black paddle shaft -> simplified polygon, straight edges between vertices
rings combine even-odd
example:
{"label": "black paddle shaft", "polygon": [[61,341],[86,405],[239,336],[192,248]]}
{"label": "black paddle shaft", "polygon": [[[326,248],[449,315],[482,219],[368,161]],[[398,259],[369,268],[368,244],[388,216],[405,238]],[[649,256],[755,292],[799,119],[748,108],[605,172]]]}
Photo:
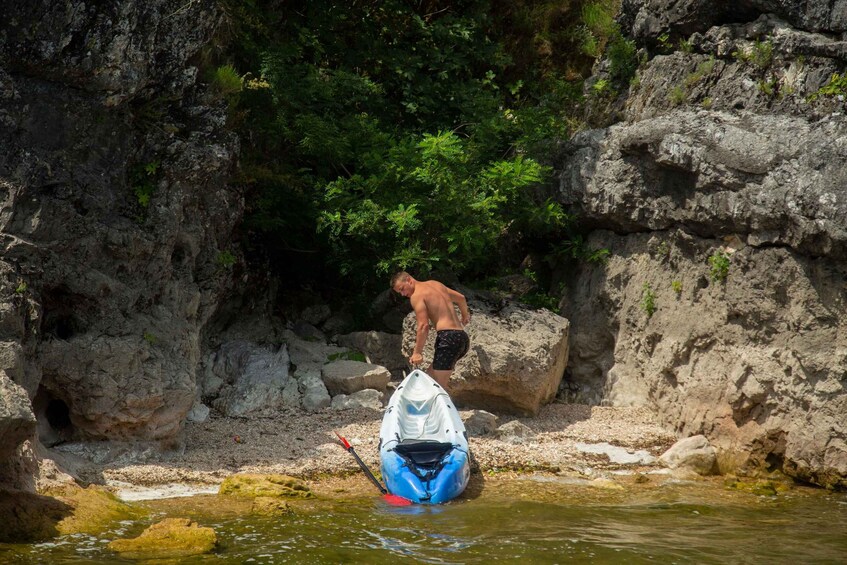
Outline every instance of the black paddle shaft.
{"label": "black paddle shaft", "polygon": [[364,462],[360,458],[356,453],[352,445],[346,450],[352,454],[355,459],[366,475],[380,491],[384,495],[388,493],[387,489],[385,489],[371,472]]}

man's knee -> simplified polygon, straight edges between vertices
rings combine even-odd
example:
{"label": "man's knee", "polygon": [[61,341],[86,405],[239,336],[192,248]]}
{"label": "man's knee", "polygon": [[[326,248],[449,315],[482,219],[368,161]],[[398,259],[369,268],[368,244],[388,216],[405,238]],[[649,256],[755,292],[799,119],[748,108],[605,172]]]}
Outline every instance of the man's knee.
{"label": "man's knee", "polygon": [[447,370],[432,370],[430,374],[433,378],[440,386],[446,390],[449,386],[449,381],[453,371]]}

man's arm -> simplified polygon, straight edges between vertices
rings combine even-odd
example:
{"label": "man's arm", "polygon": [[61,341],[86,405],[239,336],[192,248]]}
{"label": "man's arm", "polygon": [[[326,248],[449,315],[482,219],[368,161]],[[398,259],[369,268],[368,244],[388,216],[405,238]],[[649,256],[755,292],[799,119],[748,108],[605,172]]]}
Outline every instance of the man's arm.
{"label": "man's arm", "polygon": [[467,325],[470,321],[470,313],[464,295],[448,287],[445,287],[452,302],[458,306],[461,314],[461,321],[463,325]]}
{"label": "man's arm", "polygon": [[409,360],[412,366],[419,365],[423,362],[423,358],[422,354],[427,340],[429,329],[429,320],[425,301],[420,298],[416,299],[412,298],[411,303],[416,316],[416,340],[413,352]]}

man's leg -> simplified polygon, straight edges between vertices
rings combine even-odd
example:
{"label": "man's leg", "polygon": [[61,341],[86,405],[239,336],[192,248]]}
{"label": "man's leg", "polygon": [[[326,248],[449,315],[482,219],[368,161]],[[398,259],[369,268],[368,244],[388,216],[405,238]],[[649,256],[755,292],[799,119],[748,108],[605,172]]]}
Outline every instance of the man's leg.
{"label": "man's leg", "polygon": [[435,370],[430,367],[428,373],[443,389],[449,393],[449,383],[450,377],[453,371],[451,370]]}

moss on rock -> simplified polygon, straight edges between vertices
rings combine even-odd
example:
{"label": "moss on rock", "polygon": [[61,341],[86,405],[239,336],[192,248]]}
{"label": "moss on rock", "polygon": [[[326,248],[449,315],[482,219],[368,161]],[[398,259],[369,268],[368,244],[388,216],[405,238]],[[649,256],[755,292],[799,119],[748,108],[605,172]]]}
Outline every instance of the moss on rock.
{"label": "moss on rock", "polygon": [[304,482],[296,478],[279,474],[269,474],[265,475],[255,474],[238,474],[228,477],[221,485],[219,494],[240,496],[254,498],[260,497],[281,498],[313,498],[314,494]]}
{"label": "moss on rock", "polygon": [[73,485],[47,491],[43,493],[55,498],[71,507],[71,513],[58,522],[57,529],[59,534],[85,533],[95,535],[100,534],[112,524],[122,520],[135,520],[144,516],[145,512],[123,502],[107,489],[94,485],[84,488]]}
{"label": "moss on rock", "polygon": [[108,546],[111,550],[121,553],[123,557],[138,559],[153,558],[157,559],[182,557],[207,553],[211,552],[217,544],[217,535],[211,527],[202,527],[187,518],[169,518],[148,527],[139,537],[128,539],[121,539],[110,542]]}
{"label": "moss on rock", "polygon": [[285,501],[278,498],[260,496],[255,498],[251,510],[252,514],[269,515],[293,514],[293,512],[290,505]]}

